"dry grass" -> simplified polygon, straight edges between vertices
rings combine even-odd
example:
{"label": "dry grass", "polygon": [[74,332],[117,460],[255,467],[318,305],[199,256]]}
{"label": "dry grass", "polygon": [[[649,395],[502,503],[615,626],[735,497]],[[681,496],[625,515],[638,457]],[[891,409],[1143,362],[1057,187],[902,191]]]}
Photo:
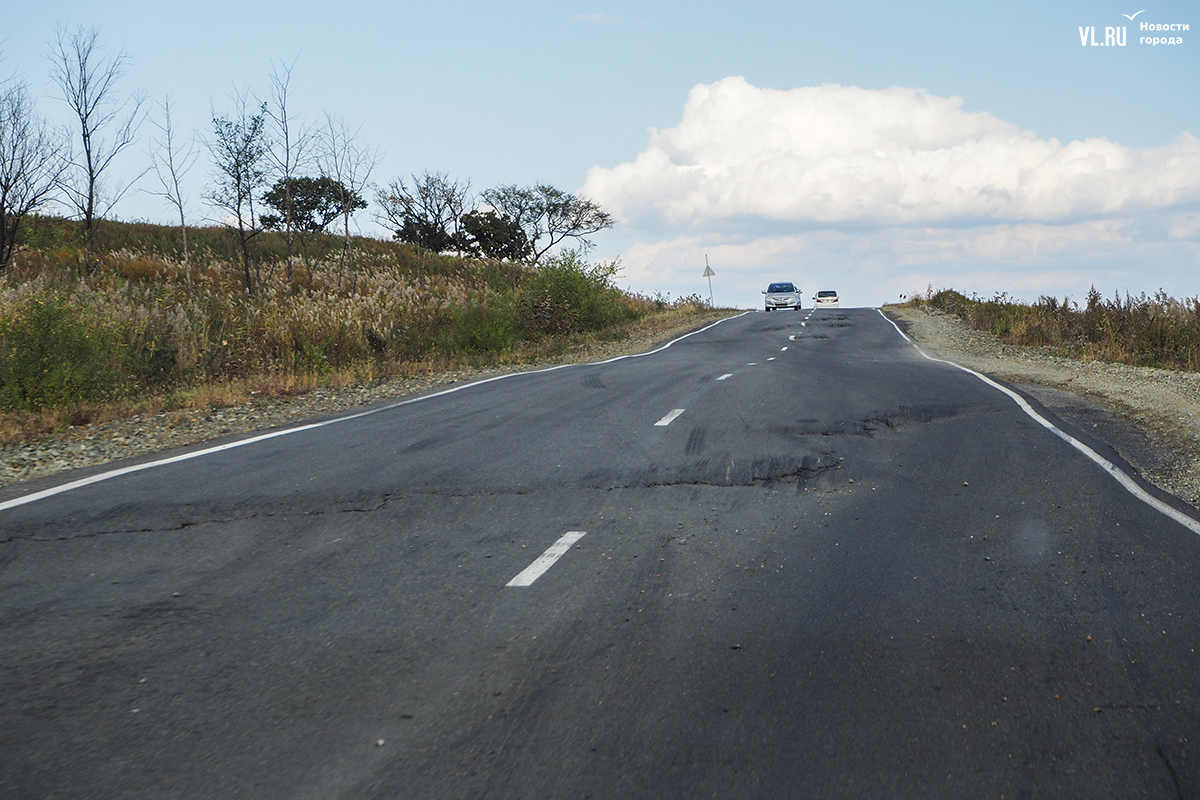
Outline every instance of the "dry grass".
{"label": "dry grass", "polygon": [[1152,296],[1117,295],[1106,301],[1093,287],[1082,306],[1068,298],[1041,297],[1035,304],[1021,303],[1002,294],[987,300],[969,297],[950,289],[935,292],[931,289],[908,302],[911,306],[927,305],[957,316],[974,329],[991,333],[1008,344],[1045,348],[1056,354],[1073,358],[1186,371],[1200,371],[1200,299],[1177,300],[1160,291]]}
{"label": "dry grass", "polygon": [[[668,302],[619,292],[608,281],[616,265],[589,266],[575,260],[556,273],[534,272],[518,265],[421,254],[395,243],[360,240],[352,269],[335,260],[294,259],[290,271],[279,260],[262,262],[254,294],[246,294],[238,265],[203,248],[186,267],[178,257],[124,247],[104,254],[95,273],[79,274],[79,254],[55,227],[52,245],[24,250],[14,266],[0,276],[0,391],[31,375],[35,384],[46,366],[80,363],[121,382],[108,381],[100,392],[69,394],[88,382],[73,374],[63,379],[64,389],[39,405],[20,404],[28,395],[0,392],[0,442],[11,443],[38,438],[67,427],[182,409],[217,409],[256,400],[302,395],[322,387],[340,387],[473,367],[516,366],[571,358],[594,347],[648,335],[695,319],[710,310],[695,297]],[[582,297],[578,315],[554,317],[555,333],[533,330],[526,315],[556,313],[572,299],[556,300],[557,287]],[[140,235],[160,249],[169,249],[169,229],[143,225],[120,228],[110,226],[109,234]],[[41,360],[15,357],[40,348]],[[536,303],[529,302],[527,287],[537,287]]]}

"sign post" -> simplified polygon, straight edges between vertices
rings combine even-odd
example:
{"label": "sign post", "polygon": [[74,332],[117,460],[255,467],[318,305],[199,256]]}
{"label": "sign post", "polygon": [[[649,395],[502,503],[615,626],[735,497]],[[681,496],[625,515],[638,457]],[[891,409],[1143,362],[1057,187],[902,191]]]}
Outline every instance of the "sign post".
{"label": "sign post", "polygon": [[705,257],[706,267],[703,276],[708,278],[710,289],[710,307],[713,307],[713,298],[711,278],[715,273],[708,264],[708,258],[706,253]]}

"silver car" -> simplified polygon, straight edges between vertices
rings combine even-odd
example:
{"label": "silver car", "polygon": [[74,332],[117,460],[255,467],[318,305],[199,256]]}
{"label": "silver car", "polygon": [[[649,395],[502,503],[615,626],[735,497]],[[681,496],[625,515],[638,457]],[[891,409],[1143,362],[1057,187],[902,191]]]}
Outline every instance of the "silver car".
{"label": "silver car", "polygon": [[769,312],[781,308],[793,308],[799,311],[802,307],[801,292],[792,282],[779,282],[769,284],[768,288],[763,292],[765,296],[765,310]]}

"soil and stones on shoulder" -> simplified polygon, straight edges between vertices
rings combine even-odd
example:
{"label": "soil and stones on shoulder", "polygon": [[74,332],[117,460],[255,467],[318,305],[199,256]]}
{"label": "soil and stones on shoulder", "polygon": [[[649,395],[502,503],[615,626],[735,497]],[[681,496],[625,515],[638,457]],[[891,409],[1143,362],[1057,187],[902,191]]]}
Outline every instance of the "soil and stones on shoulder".
{"label": "soil and stones on shoulder", "polygon": [[1058,417],[1113,447],[1147,481],[1195,506],[1200,508],[1200,374],[1093,361],[1083,361],[1050,355],[1049,349],[1006,345],[991,335],[970,329],[960,319],[928,307],[885,307],[885,313],[900,324],[925,352],[1008,382],[1034,398]]}

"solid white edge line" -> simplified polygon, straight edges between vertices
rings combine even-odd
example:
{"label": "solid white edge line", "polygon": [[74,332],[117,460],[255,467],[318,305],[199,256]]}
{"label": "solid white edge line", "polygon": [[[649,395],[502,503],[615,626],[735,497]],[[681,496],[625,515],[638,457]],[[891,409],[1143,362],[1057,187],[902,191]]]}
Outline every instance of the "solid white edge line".
{"label": "solid white edge line", "polygon": [[511,587],[526,587],[532,584],[567,552],[571,546],[580,540],[587,533],[584,531],[569,531],[545,551],[524,570],[512,579],[506,586]]}
{"label": "solid white edge line", "polygon": [[655,426],[660,426],[664,427],[668,425],[685,412],[685,409],[679,408],[674,409],[655,423]]}
{"label": "solid white edge line", "polygon": [[579,364],[566,364],[540,369],[495,376],[353,414],[323,421],[275,431],[228,443],[166,458],[104,472],[27,495],[0,502],[0,512],[117,477],[193,459],[279,437],[365,417],[435,398],[496,381],[522,376],[545,373],[567,368],[605,365],[625,359],[639,358],[659,353],[679,342],[729,320],[754,312],[747,312],[722,319],[670,341],[654,350],[638,354],[619,356],[602,361]]}
{"label": "solid white edge line", "polygon": [[931,361],[947,364],[970,374],[1009,397],[1033,420],[1069,444],[1095,463],[1135,497],[1162,514],[1200,535],[1200,521],[1174,508],[1150,494],[1125,472],[1084,443],[1058,428],[1035,411],[1023,397],[986,376],[978,372],[951,361],[934,357],[926,353],[892,320],[880,309],[876,309],[885,320],[924,357]]}

